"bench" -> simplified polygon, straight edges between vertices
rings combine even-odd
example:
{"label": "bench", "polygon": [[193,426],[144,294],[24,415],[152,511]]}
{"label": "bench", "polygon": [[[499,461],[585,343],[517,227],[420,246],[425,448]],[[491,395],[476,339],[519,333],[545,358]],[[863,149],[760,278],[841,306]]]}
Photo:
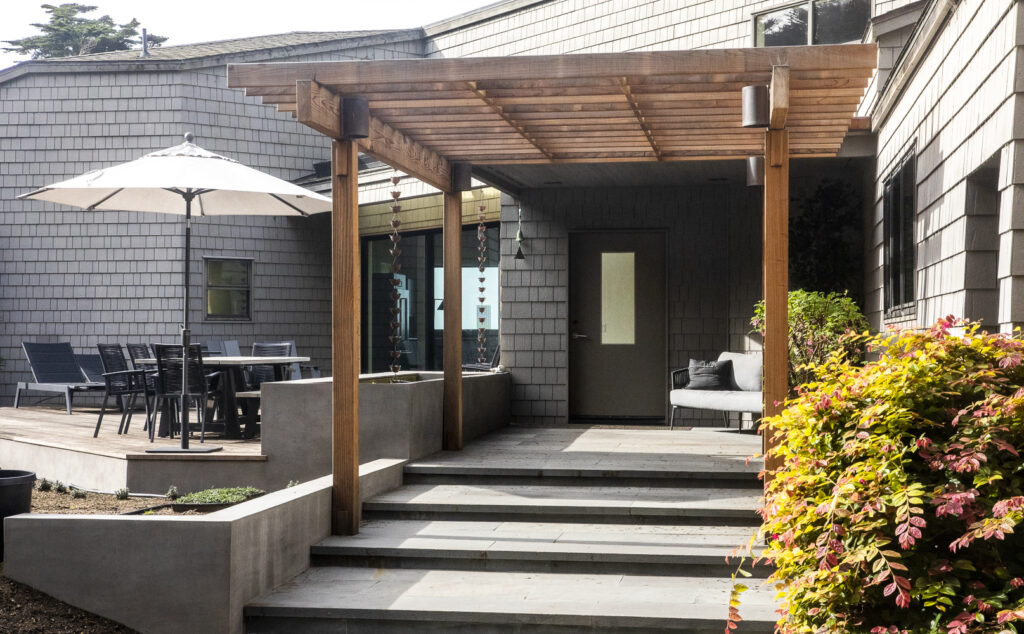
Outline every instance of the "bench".
{"label": "bench", "polygon": [[689,369],[674,370],[671,374],[670,402],[671,406],[670,429],[674,428],[674,419],[679,408],[684,408],[723,411],[728,426],[728,412],[750,413],[760,415],[763,407],[762,382],[762,354],[758,352],[749,353],[723,352],[718,356],[718,361],[731,360],[731,371],[728,376],[728,389],[686,389],[689,382]]}

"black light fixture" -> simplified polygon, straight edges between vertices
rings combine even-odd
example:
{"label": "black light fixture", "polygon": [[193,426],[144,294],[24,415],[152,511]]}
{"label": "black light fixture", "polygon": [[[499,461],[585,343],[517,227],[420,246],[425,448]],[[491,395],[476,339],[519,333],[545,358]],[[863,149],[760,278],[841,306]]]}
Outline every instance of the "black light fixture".
{"label": "black light fixture", "polygon": [[525,240],[522,230],[522,212],[521,205],[518,209],[518,226],[515,240],[517,244],[517,251],[514,257],[517,260],[525,260],[526,258],[521,246]]}
{"label": "black light fixture", "polygon": [[751,85],[742,87],[742,126],[747,128],[754,127],[766,128],[769,124],[769,90],[767,85]]}
{"label": "black light fixture", "polygon": [[746,175],[746,182],[747,186],[764,186],[765,167],[764,156],[759,154],[758,156],[750,156],[745,159]]}

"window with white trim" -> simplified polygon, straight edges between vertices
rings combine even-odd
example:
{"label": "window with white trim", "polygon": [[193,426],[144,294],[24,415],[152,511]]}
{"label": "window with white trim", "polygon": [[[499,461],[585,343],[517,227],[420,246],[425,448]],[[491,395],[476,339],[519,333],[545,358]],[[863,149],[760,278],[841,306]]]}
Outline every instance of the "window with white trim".
{"label": "window with white trim", "polygon": [[225,320],[248,321],[252,320],[252,260],[235,258],[205,258],[205,314],[207,320]]}
{"label": "window with white trim", "polygon": [[754,16],[754,43],[756,47],[847,43],[861,40],[871,16],[871,0],[806,0],[800,3],[759,14]]}

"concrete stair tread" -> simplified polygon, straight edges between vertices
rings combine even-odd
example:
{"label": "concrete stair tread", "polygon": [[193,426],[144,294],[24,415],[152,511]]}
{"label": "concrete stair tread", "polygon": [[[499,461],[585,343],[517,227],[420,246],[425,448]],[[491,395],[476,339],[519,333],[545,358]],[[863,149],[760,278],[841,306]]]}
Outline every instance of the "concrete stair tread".
{"label": "concrete stair tread", "polygon": [[[731,583],[729,578],[667,577],[609,574],[571,574],[325,567],[311,569],[288,583],[248,604],[246,616],[304,617],[308,618],[393,619],[463,622],[555,624],[594,627],[633,627],[645,625],[683,628],[724,626]],[[743,595],[741,613],[747,626],[774,623],[773,590],[750,582],[751,589]]]}
{"label": "concrete stair tread", "polygon": [[436,511],[473,513],[496,512],[517,512],[539,514],[568,513],[578,515],[635,515],[745,517],[753,518],[760,502],[761,492],[756,490],[720,488],[633,487],[579,486],[411,484],[373,498],[364,503],[364,511]]}
{"label": "concrete stair tread", "polygon": [[749,480],[754,487],[761,483],[757,478],[761,465],[731,465],[726,469],[717,464],[687,464],[683,469],[678,465],[660,461],[640,462],[632,459],[628,464],[601,464],[594,466],[569,467],[560,461],[553,466],[528,466],[513,460],[490,460],[477,463],[449,462],[441,454],[429,459],[420,460],[405,466],[405,474],[418,475],[455,475],[459,476],[577,478],[629,478],[727,480]]}
{"label": "concrete stair tread", "polygon": [[679,526],[524,522],[431,521],[427,520],[371,520],[363,524],[358,535],[352,537],[330,536],[312,548],[312,555],[402,557],[435,557],[497,559],[580,561],[619,561],[660,563],[723,563],[737,548],[749,542],[753,529],[746,527]]}

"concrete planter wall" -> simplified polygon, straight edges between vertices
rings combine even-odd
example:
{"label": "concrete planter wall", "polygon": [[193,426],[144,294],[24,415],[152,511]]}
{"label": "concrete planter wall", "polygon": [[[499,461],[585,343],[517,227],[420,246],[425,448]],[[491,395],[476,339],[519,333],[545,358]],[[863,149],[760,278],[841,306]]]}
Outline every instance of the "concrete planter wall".
{"label": "concrete planter wall", "polygon": [[[410,372],[402,375],[420,379],[406,383],[371,382],[385,379],[391,375],[363,375],[359,390],[359,455],[361,464],[382,458],[413,460],[442,450],[442,415],[443,375],[439,372]],[[331,378],[264,384],[262,441],[267,460],[268,488],[284,486],[290,480],[306,480],[331,473]],[[510,375],[506,373],[474,373],[463,376],[463,412],[464,438],[468,441],[507,425],[510,418]]]}

